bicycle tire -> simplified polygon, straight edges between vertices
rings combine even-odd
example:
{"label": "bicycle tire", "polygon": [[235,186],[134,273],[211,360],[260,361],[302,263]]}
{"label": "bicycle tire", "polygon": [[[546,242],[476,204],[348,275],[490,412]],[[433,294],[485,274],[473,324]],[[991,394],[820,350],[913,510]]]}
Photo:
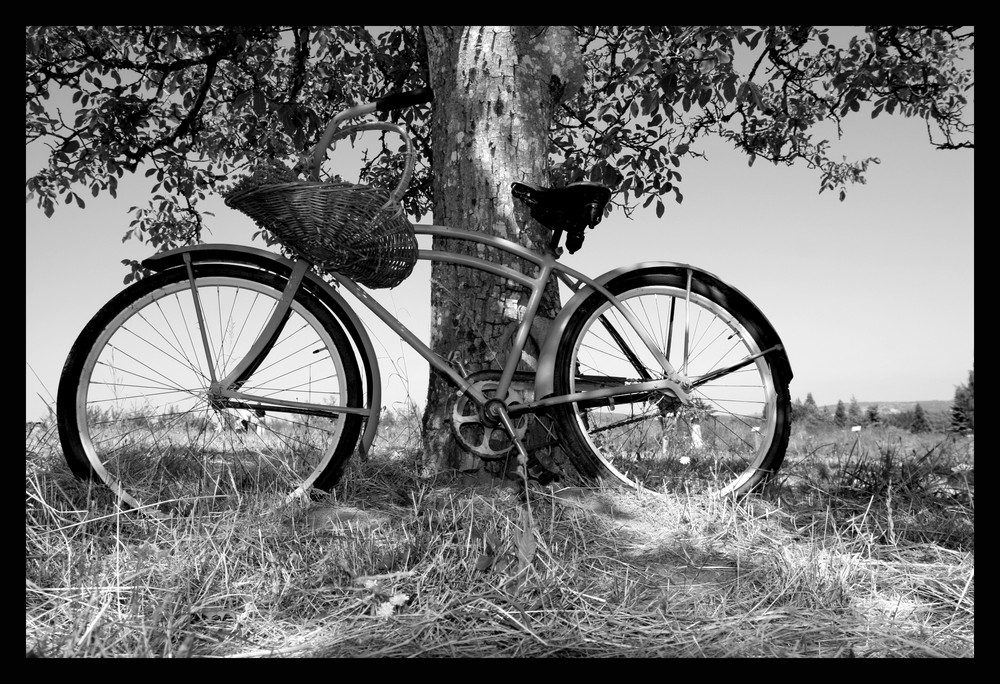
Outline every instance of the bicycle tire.
{"label": "bicycle tire", "polygon": [[[687,374],[696,385],[689,394],[695,403],[688,407],[663,393],[621,397],[615,402],[558,405],[554,412],[570,459],[580,473],[590,479],[663,492],[682,490],[739,496],[758,489],[778,470],[784,457],[790,430],[789,368],[784,350],[776,344],[769,324],[749,301],[715,278],[700,271],[689,280],[689,270],[680,266],[635,272],[618,277],[606,285],[638,318],[676,369]],[[663,372],[621,314],[598,292],[586,299],[570,318],[557,350],[553,383],[556,396],[599,384],[605,386],[662,378]],[[765,350],[746,366],[698,384],[710,371],[731,366]],[[635,356],[622,353],[622,340]]]}
{"label": "bicycle tire", "polygon": [[[363,416],[298,408],[263,411],[264,415],[208,402],[209,374],[199,320],[203,320],[218,380],[246,355],[280,297],[288,279],[271,272],[237,264],[193,264],[193,271],[203,315],[199,318],[186,268],[173,268],[144,278],[117,294],[89,321],[73,345],[62,370],[57,396],[57,421],[64,455],[74,475],[101,481],[120,506],[160,514],[202,509],[215,511],[238,505],[252,492],[277,506],[313,489],[329,491],[341,477],[358,442]],[[301,288],[296,294],[279,336],[239,390],[272,401],[284,399],[314,406],[362,407],[362,380],[353,348],[336,317],[315,297]]]}

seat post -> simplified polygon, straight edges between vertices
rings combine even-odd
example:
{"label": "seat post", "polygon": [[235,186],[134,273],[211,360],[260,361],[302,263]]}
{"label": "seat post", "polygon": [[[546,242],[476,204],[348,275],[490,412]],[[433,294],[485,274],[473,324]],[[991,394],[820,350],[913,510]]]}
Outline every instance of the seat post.
{"label": "seat post", "polygon": [[560,256],[561,250],[559,245],[562,238],[563,230],[562,228],[552,228],[552,236],[549,245],[551,250],[557,257]]}

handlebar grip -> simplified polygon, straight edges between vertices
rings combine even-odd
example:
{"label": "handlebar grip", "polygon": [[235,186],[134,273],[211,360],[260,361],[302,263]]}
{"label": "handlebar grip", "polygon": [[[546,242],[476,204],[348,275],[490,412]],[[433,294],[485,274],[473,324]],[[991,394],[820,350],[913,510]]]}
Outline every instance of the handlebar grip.
{"label": "handlebar grip", "polygon": [[395,93],[387,95],[379,99],[375,102],[376,110],[382,112],[405,108],[414,105],[433,101],[433,90],[429,87],[424,87],[411,91]]}

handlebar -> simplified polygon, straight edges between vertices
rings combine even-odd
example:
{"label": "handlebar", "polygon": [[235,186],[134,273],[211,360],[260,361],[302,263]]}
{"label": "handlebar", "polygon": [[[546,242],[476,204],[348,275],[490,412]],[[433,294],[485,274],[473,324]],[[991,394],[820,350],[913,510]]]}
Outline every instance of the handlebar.
{"label": "handlebar", "polygon": [[429,102],[433,100],[433,92],[431,88],[425,87],[416,90],[389,94],[373,102],[349,108],[339,113],[331,120],[313,151],[313,180],[319,180],[319,171],[329,145],[343,122],[377,112],[393,111],[418,104]]}

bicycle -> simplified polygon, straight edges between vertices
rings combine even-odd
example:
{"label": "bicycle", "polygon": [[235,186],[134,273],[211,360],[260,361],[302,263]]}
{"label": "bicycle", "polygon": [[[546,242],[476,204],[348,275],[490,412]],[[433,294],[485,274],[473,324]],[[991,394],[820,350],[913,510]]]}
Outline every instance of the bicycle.
{"label": "bicycle", "polygon": [[[225,200],[277,235],[289,257],[255,247],[201,244],[159,253],[142,262],[152,273],[114,296],[81,331],[64,364],[57,397],[58,428],[65,456],[75,475],[100,480],[122,506],[160,514],[231,505],[246,491],[271,491],[279,504],[335,486],[355,451],[367,456],[376,436],[381,410],[380,373],[372,341],[342,292],[350,293],[456,387],[451,423],[460,445],[484,459],[516,458],[521,466],[537,461],[523,442],[529,421],[543,421],[579,472],[586,478],[662,491],[671,481],[705,477],[715,495],[741,495],[762,485],[781,465],[789,435],[791,366],[777,332],[754,304],[739,291],[701,268],[672,262],[653,262],[618,268],[593,279],[560,262],[562,237],[571,253],[581,248],[584,232],[602,219],[612,190],[595,182],[548,188],[526,182],[512,184],[512,192],[552,234],[545,250],[533,251],[499,237],[438,225],[409,223],[399,205],[413,169],[413,149],[405,130],[383,122],[344,123],[431,100],[428,88],[345,109],[331,120],[314,150],[311,181],[280,179],[235,192]],[[531,294],[504,363],[496,370],[471,374],[434,352],[364,290],[396,285],[408,276],[416,260],[439,260],[486,271],[527,287]],[[320,168],[333,141],[363,130],[394,131],[403,137],[408,152],[402,179],[394,191],[320,181]],[[516,370],[547,281],[554,276],[573,293],[551,325],[533,374]],[[416,248],[417,234],[467,240],[517,257],[527,266],[519,270],[472,256]]]}

